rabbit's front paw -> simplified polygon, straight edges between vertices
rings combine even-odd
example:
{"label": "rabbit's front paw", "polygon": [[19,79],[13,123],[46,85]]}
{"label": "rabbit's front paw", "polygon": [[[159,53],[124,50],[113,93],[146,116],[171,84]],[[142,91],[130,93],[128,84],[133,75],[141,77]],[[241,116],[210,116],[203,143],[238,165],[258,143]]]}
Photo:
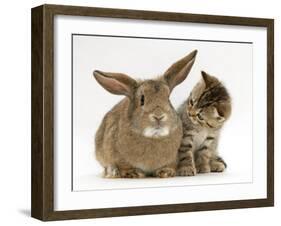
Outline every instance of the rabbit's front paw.
{"label": "rabbit's front paw", "polygon": [[144,172],[139,169],[136,169],[135,168],[131,169],[121,170],[121,177],[124,178],[144,178],[145,176]]}
{"label": "rabbit's front paw", "polygon": [[203,164],[196,167],[197,168],[197,172],[200,173],[210,173],[211,171],[211,169],[209,165],[207,164]]}
{"label": "rabbit's front paw", "polygon": [[196,168],[193,166],[184,166],[180,167],[177,171],[177,175],[180,176],[195,176],[196,174]]}
{"label": "rabbit's front paw", "polygon": [[120,178],[120,173],[118,168],[114,166],[109,166],[105,168],[104,173],[104,177],[107,178]]}
{"label": "rabbit's front paw", "polygon": [[174,177],[176,174],[176,172],[174,168],[169,167],[165,167],[157,170],[156,171],[155,173],[156,177],[163,178]]}

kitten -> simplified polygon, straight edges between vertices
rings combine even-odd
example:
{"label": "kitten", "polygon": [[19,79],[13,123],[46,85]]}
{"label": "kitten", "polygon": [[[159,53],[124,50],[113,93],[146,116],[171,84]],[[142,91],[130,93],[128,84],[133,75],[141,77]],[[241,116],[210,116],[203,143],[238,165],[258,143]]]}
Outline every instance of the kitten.
{"label": "kitten", "polygon": [[180,176],[193,176],[197,173],[219,172],[225,171],[226,165],[222,158],[219,157],[217,151],[217,147],[220,131],[225,121],[229,118],[231,111],[231,99],[226,89],[218,79],[202,71],[202,80],[196,84],[187,100],[182,104],[178,110],[178,112],[183,124],[183,138],[179,149],[177,174]]}

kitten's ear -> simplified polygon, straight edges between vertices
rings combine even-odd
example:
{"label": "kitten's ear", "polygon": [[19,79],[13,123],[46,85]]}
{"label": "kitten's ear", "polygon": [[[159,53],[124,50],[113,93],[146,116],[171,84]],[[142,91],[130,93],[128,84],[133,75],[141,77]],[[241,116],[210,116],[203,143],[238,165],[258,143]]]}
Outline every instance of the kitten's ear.
{"label": "kitten's ear", "polygon": [[219,116],[215,119],[217,119],[217,121],[221,123],[225,121],[225,118],[221,116]]}
{"label": "kitten's ear", "polygon": [[216,117],[218,121],[219,122],[223,122],[227,119],[228,119],[231,113],[231,106],[230,102],[226,102],[228,103],[221,103],[217,105],[216,110]]}
{"label": "kitten's ear", "polygon": [[212,76],[208,74],[204,71],[201,71],[202,77],[204,82],[207,88],[208,87],[209,87],[216,82],[217,82],[217,79]]}
{"label": "kitten's ear", "polygon": [[185,79],[189,73],[194,63],[197,52],[197,50],[195,50],[183,58],[176,62],[168,68],[168,69],[164,74],[163,76],[165,81],[166,81],[171,91],[172,91],[173,88],[185,80]]}
{"label": "kitten's ear", "polygon": [[103,71],[94,70],[93,74],[95,78],[101,86],[111,93],[118,95],[125,95],[132,98],[134,90],[137,86],[137,82],[133,79],[130,77],[124,74],[119,73],[101,72]]}
{"label": "kitten's ear", "polygon": [[225,118],[222,111],[217,107],[216,109],[215,107],[214,114],[214,115],[217,121],[221,123],[225,121]]}

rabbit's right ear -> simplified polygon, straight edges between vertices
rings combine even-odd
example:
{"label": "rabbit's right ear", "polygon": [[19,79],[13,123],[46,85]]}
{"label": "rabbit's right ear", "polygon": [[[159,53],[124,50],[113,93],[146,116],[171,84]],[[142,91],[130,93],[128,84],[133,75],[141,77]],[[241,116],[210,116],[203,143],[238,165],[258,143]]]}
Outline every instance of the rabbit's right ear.
{"label": "rabbit's right ear", "polygon": [[195,50],[183,58],[176,62],[171,66],[168,69],[164,74],[164,76],[163,76],[171,90],[171,92],[173,88],[185,80],[185,79],[189,73],[194,63],[197,52],[197,50]]}
{"label": "rabbit's right ear", "polygon": [[132,97],[134,90],[137,86],[137,82],[135,80],[124,74],[119,73],[101,72],[103,71],[94,70],[93,74],[98,83],[108,91],[114,94],[119,95],[125,95],[129,97]]}

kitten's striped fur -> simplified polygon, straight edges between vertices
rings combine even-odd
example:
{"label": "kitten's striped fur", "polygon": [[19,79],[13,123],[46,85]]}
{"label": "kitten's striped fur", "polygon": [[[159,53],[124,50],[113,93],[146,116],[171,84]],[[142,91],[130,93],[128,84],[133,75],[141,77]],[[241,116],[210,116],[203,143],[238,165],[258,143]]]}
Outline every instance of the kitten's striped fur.
{"label": "kitten's striped fur", "polygon": [[195,86],[187,100],[182,104],[178,110],[178,112],[183,124],[183,138],[178,153],[178,161],[177,174],[181,176],[192,176],[197,173],[218,172],[222,172],[226,168],[226,164],[222,158],[218,156],[217,147],[220,131],[225,121],[229,118],[231,111],[231,102],[230,97],[225,87],[215,77],[211,76],[204,72],[202,72],[202,80]]}

